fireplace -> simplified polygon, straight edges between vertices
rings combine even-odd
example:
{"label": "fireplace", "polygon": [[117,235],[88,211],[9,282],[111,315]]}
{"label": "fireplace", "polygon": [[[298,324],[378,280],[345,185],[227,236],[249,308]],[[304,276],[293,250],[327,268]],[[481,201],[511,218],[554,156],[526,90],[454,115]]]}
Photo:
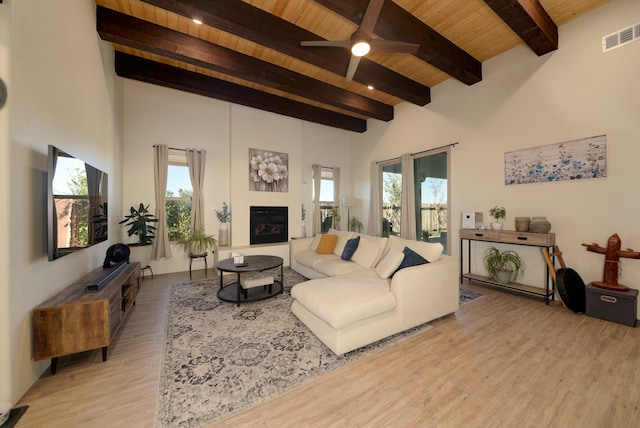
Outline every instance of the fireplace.
{"label": "fireplace", "polygon": [[284,242],[288,242],[288,207],[280,207],[250,206],[250,244],[258,244]]}

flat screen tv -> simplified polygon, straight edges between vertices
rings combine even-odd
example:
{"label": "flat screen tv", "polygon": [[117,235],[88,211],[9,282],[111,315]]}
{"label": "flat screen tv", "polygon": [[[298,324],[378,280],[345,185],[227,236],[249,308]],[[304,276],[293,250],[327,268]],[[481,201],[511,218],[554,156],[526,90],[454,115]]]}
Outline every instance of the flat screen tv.
{"label": "flat screen tv", "polygon": [[101,242],[108,240],[107,220],[108,190],[108,177],[106,173],[78,159],[72,155],[49,144],[48,151],[47,200],[48,256],[51,261]]}

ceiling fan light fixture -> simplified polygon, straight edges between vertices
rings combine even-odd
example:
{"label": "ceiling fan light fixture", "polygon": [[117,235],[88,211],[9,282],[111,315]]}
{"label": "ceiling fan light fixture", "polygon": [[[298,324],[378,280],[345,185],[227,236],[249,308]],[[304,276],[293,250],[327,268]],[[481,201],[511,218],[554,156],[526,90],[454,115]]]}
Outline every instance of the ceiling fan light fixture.
{"label": "ceiling fan light fixture", "polygon": [[360,40],[362,41],[357,41],[352,45],[351,50],[352,54],[356,56],[361,57],[367,54],[370,50],[370,45],[368,41]]}

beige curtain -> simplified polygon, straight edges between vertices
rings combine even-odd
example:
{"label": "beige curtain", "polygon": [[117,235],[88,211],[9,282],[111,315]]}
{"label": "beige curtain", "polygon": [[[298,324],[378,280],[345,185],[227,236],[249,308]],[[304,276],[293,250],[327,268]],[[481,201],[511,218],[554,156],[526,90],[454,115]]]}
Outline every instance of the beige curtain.
{"label": "beige curtain", "polygon": [[414,173],[413,160],[411,154],[404,154],[401,159],[402,175],[401,217],[400,237],[407,239],[416,240],[416,226],[415,207],[414,178]]}
{"label": "beige curtain", "polygon": [[165,145],[156,145],[154,148],[154,169],[155,201],[156,203],[155,216],[159,220],[156,224],[156,238],[153,242],[152,257],[155,260],[172,257],[166,223],[166,212],[165,208],[168,171],[168,158],[169,148]]}
{"label": "beige curtain", "polygon": [[193,190],[191,214],[191,230],[193,231],[204,227],[204,206],[202,192],[204,181],[206,154],[206,150],[186,149],[186,156],[188,169]]}
{"label": "beige curtain", "polygon": [[370,170],[371,189],[370,202],[370,208],[368,224],[368,234],[372,236],[382,236],[382,201],[381,197],[382,193],[381,180],[381,168],[376,161],[371,163]]}
{"label": "beige curtain", "polygon": [[321,223],[322,219],[320,217],[320,200],[321,182],[322,166],[318,164],[312,165],[313,175],[314,190],[313,209],[313,216],[312,214],[313,221],[312,225],[313,229],[313,234],[314,236],[321,233]]}
{"label": "beige curtain", "polygon": [[[333,189],[333,204],[334,208],[337,208],[338,215],[340,215],[340,167],[332,167]],[[334,219],[333,227],[337,230],[341,230],[340,220]]]}

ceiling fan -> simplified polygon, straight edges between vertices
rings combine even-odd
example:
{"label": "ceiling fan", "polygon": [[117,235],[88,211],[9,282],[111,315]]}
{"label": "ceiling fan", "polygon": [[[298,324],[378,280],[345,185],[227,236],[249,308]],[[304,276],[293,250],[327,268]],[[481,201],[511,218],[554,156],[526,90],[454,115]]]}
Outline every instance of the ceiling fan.
{"label": "ceiling fan", "polygon": [[370,52],[416,53],[419,47],[419,44],[396,41],[376,39],[372,39],[372,34],[384,3],[384,0],[370,0],[359,27],[352,35],[350,40],[336,41],[318,40],[320,41],[301,41],[301,46],[340,47],[350,50],[352,54],[346,75],[346,80],[349,81],[353,79],[360,60],[363,56]]}

